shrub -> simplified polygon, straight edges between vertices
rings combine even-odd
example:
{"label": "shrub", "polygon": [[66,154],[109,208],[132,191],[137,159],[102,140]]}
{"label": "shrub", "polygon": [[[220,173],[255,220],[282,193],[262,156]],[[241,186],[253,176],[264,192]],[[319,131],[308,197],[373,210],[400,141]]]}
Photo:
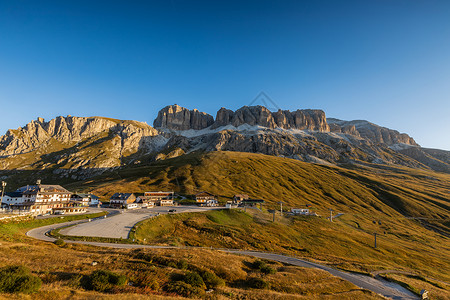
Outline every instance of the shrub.
{"label": "shrub", "polygon": [[182,296],[187,297],[191,297],[196,296],[202,293],[202,290],[199,288],[182,281],[176,281],[170,283],[166,286],[166,290],[169,292],[175,293]]}
{"label": "shrub", "polygon": [[211,272],[207,271],[202,271],[201,274],[200,274],[207,288],[215,288],[221,286],[222,286],[225,284],[224,280],[219,277],[215,274]]}
{"label": "shrub", "polygon": [[64,240],[60,239],[58,239],[54,241],[54,244],[58,246],[64,246],[66,243],[65,244]]}
{"label": "shrub", "polygon": [[260,278],[253,277],[247,280],[247,285],[252,288],[259,289],[265,289],[269,287],[269,285],[267,282]]}
{"label": "shrub", "polygon": [[42,281],[39,277],[32,275],[28,269],[22,266],[8,266],[0,269],[0,292],[13,293],[32,293],[38,291],[42,285]]}
{"label": "shrub", "polygon": [[180,269],[186,269],[188,268],[188,264],[186,260],[182,259],[178,261],[177,264],[177,268]]}
{"label": "shrub", "polygon": [[201,276],[196,272],[187,272],[183,279],[184,282],[191,285],[195,287],[202,288],[204,289],[205,288],[205,284]]}
{"label": "shrub", "polygon": [[266,262],[259,260],[257,260],[252,263],[252,267],[253,269],[257,269],[261,270],[262,268],[267,267],[267,266]]}
{"label": "shrub", "polygon": [[265,274],[275,274],[276,272],[276,270],[270,266],[266,265],[267,266],[264,266],[261,268],[260,269],[261,272]]}
{"label": "shrub", "polygon": [[265,262],[260,260],[256,260],[251,264],[251,268],[260,270],[262,273],[267,274],[275,274],[276,272],[276,270],[270,266]]}
{"label": "shrub", "polygon": [[121,286],[127,283],[127,279],[125,276],[116,274],[110,271],[106,270],[96,270],[89,276],[85,282],[84,286],[86,289],[104,292],[110,291],[114,286]]}

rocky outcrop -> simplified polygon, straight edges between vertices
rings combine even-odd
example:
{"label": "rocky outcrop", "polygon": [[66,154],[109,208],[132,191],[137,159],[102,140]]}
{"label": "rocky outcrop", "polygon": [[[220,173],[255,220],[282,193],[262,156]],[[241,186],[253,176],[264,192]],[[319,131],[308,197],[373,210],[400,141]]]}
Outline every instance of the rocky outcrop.
{"label": "rocky outcrop", "polygon": [[319,110],[304,109],[306,110],[298,110],[291,112],[288,110],[279,110],[273,114],[277,127],[288,129],[292,129],[309,130],[323,132],[329,132],[330,130],[326,120],[325,111]]}
{"label": "rocky outcrop", "polygon": [[271,112],[266,108],[262,106],[245,106],[234,112],[225,108],[221,108],[217,113],[216,119],[212,127],[213,128],[217,128],[223,126],[230,125],[237,127],[244,124],[260,126],[270,128],[297,129],[318,131],[323,132],[328,132],[329,128],[326,121],[325,113],[320,110],[299,110],[292,112],[285,110],[280,110],[276,112]]}
{"label": "rocky outcrop", "polygon": [[167,106],[158,112],[158,115],[153,124],[157,128],[165,128],[173,130],[190,130],[188,129],[200,130],[208,127],[212,125],[214,121],[213,117],[207,113],[201,112],[196,109],[190,110],[175,104]]}
{"label": "rocky outcrop", "polygon": [[70,116],[64,117],[61,116],[46,122],[40,117],[38,120],[32,121],[25,126],[14,130],[8,130],[6,134],[0,138],[0,156],[15,155],[32,151],[53,140],[57,141],[63,145],[71,145],[75,143],[98,135],[103,133],[116,135],[120,137],[122,146],[128,149],[127,151],[132,152],[140,147],[141,139],[147,137],[152,137],[158,135],[158,131],[145,123],[133,121],[123,121],[99,117],[74,117]]}
{"label": "rocky outcrop", "polygon": [[414,139],[408,135],[388,128],[379,126],[370,122],[363,120],[345,121],[337,119],[332,118],[328,118],[327,121],[330,125],[331,131],[334,132],[340,132],[353,135],[359,136],[365,139],[367,139],[375,143],[380,143],[388,145],[392,145],[400,143],[418,146]]}

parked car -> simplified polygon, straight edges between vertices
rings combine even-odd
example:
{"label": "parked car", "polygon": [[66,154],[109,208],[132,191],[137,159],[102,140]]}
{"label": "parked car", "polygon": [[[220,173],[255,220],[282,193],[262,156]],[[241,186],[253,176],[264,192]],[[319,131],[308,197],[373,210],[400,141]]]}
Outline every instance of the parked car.
{"label": "parked car", "polygon": [[176,209],[171,209],[167,211],[171,213],[176,212]]}

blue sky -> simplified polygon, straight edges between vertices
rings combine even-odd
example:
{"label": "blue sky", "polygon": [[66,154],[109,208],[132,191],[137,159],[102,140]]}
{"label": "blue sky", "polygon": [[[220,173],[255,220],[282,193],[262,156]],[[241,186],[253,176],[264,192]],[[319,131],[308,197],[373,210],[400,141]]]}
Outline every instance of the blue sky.
{"label": "blue sky", "polygon": [[173,103],[214,114],[222,106],[233,109],[249,104],[263,90],[283,109],[323,108],[327,116],[348,120],[363,119],[410,134],[421,146],[450,150],[450,1],[260,1],[0,1],[0,135],[10,128],[17,128],[38,117],[48,120],[60,115],[91,116],[97,115],[122,119],[134,119],[151,124],[160,108]]}

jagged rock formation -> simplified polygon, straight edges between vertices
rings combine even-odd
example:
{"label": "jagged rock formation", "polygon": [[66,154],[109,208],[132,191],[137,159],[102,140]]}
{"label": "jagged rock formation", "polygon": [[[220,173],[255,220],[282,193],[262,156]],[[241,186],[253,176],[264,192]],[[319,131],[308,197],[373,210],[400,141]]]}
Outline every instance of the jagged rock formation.
{"label": "jagged rock formation", "polygon": [[158,115],[153,124],[157,128],[165,128],[173,130],[187,130],[191,129],[198,130],[203,129],[212,125],[214,121],[212,116],[203,112],[198,111],[197,109],[191,110],[179,106],[175,104],[167,106],[158,112]]}
{"label": "jagged rock formation", "polygon": [[379,126],[370,122],[363,120],[345,121],[337,119],[331,118],[327,118],[327,122],[329,123],[332,132],[340,132],[349,134],[358,135],[375,143],[382,143],[388,145],[392,145],[400,143],[410,145],[420,146],[409,135],[384,127]]}
{"label": "jagged rock formation", "polygon": [[324,111],[318,110],[304,109],[306,110],[298,110],[291,112],[288,110],[279,110],[273,114],[277,127],[288,129],[294,129],[309,130],[323,132],[329,132],[330,130],[328,125],[326,121],[326,117]]}
{"label": "jagged rock formation", "polygon": [[221,108],[217,113],[216,120],[212,127],[213,128],[217,128],[222,126],[231,125],[235,127],[245,124],[252,125],[256,125],[269,128],[276,128],[310,130],[325,132],[329,131],[324,111],[318,110],[299,110],[292,112],[285,110],[280,110],[276,112],[271,112],[266,108],[262,106],[245,106],[234,112],[225,108]]}
{"label": "jagged rock formation", "polygon": [[217,113],[216,120],[211,116],[197,110],[191,110],[175,105],[162,108],[154,122],[156,129],[144,123],[135,121],[124,121],[99,117],[58,117],[46,123],[41,117],[16,130],[10,130],[0,138],[0,171],[5,170],[49,170],[59,178],[81,179],[92,177],[108,170],[129,165],[141,165],[152,161],[172,158],[196,151],[234,151],[249,152],[288,157],[309,162],[326,164],[359,163],[393,164],[419,168],[430,168],[437,171],[450,172],[449,151],[420,148],[409,135],[364,121],[343,121],[326,117],[322,110],[298,110],[291,112],[283,109],[273,113],[263,106],[246,106],[234,111],[222,107]]}
{"label": "jagged rock formation", "polygon": [[87,118],[67,116],[69,117],[58,117],[47,122],[40,118],[29,123],[24,127],[14,130],[8,130],[6,134],[0,138],[0,169],[26,169],[59,168],[54,172],[67,175],[74,169],[88,169],[84,172],[89,176],[99,171],[120,166],[125,162],[132,159],[133,155],[139,155],[160,150],[168,140],[159,135],[158,131],[145,123],[134,121],[124,121],[99,117],[91,117]]}

